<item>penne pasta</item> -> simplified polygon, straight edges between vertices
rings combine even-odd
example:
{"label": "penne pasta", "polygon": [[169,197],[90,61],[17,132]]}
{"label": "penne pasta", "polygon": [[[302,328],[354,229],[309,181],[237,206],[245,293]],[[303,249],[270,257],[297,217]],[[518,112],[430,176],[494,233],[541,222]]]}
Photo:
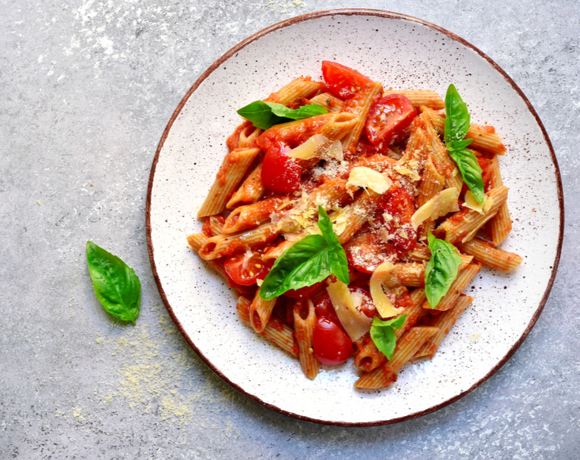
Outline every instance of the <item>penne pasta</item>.
{"label": "penne pasta", "polygon": [[319,362],[314,354],[312,342],[314,328],[316,320],[314,305],[311,299],[307,298],[305,301],[301,300],[296,301],[293,312],[294,314],[295,336],[299,347],[299,357],[301,366],[304,373],[309,379],[314,379],[318,374],[320,367]]}
{"label": "penne pasta", "polygon": [[445,108],[445,101],[436,93],[429,90],[383,90],[383,96],[394,94],[398,94],[407,97],[415,109],[425,106],[434,110],[441,110]]}
{"label": "penne pasta", "polygon": [[475,238],[468,242],[458,245],[457,246],[460,251],[466,254],[472,255],[476,261],[493,269],[504,272],[508,272],[513,270],[519,266],[523,260],[519,255],[497,248],[493,245],[479,238]]}
{"label": "penne pasta", "polygon": [[226,155],[226,156],[215,181],[198,213],[198,218],[219,214],[225,210],[227,202],[242,180],[247,171],[257,156],[261,151],[257,148],[249,149],[236,149]]}
{"label": "penne pasta", "polygon": [[[505,240],[511,231],[512,227],[512,223],[507,203],[507,202],[500,207],[498,212],[489,222],[489,230],[492,244],[497,247]],[[498,157],[496,156],[490,160],[490,188],[498,187],[503,185],[499,166]]]}

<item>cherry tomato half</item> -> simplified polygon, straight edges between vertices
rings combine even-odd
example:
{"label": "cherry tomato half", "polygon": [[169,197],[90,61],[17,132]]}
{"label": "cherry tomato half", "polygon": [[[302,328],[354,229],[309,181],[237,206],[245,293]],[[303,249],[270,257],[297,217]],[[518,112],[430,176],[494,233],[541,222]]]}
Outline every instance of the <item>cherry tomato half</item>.
{"label": "cherry tomato half", "polygon": [[388,95],[380,99],[370,108],[366,123],[366,131],[369,141],[376,146],[382,144],[386,146],[409,126],[417,114],[408,98],[401,95],[392,94],[394,95]]}
{"label": "cherry tomato half", "polygon": [[301,169],[299,163],[294,159],[286,155],[285,151],[290,150],[284,143],[278,142],[270,147],[266,154],[263,162],[261,175],[262,183],[266,188],[272,191],[282,193],[288,193],[296,191],[300,188]]}
{"label": "cherry tomato half", "polygon": [[353,351],[352,342],[346,333],[334,323],[323,317],[317,319],[313,333],[312,342],[314,353],[317,358],[322,364],[331,365],[339,364],[344,362],[352,355]]}
{"label": "cherry tomato half", "polygon": [[342,99],[350,99],[364,86],[372,82],[372,80],[357,71],[337,63],[329,61],[322,61],[322,71],[326,85],[331,92]]}
{"label": "cherry tomato half", "polygon": [[263,262],[260,256],[254,253],[241,253],[229,258],[225,261],[224,266],[226,272],[232,281],[240,285],[247,286],[255,284],[257,279],[264,279],[270,270],[272,263]]}
{"label": "cherry tomato half", "polygon": [[296,298],[304,298],[309,296],[318,290],[322,284],[322,282],[318,282],[311,286],[307,286],[296,290],[290,290],[284,293],[285,297]]}

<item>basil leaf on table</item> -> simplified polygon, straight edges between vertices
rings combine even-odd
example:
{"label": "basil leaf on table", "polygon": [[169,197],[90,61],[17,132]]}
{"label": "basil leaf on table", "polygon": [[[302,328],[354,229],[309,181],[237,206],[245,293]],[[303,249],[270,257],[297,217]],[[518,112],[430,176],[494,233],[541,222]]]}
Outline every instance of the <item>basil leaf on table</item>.
{"label": "basil leaf on table", "polygon": [[333,274],[345,284],[349,284],[348,265],[346,254],[332,228],[332,222],[324,209],[319,206],[319,218],[318,225],[323,235],[308,235],[295,243],[283,253],[276,261],[260,287],[259,296],[265,300],[272,300],[290,290],[294,290],[309,286],[321,281]]}
{"label": "basil leaf on table", "polygon": [[124,321],[128,321],[134,323],[140,312],[141,289],[140,280],[132,268],[128,267],[120,258],[99,247],[95,243],[88,241],[86,246],[88,267],[97,298],[107,312]]}
{"label": "basil leaf on table", "polygon": [[298,120],[328,113],[327,109],[321,106],[314,104],[306,105],[302,106],[297,109],[290,109],[282,104],[260,101],[255,101],[240,109],[236,112],[241,116],[252,123],[254,127],[266,130],[275,125],[294,120]]}
{"label": "basil leaf on table", "polygon": [[425,274],[425,287],[426,295],[429,305],[433,309],[437,306],[440,301],[447,293],[452,283],[457,278],[458,270],[462,263],[461,259],[456,248],[451,244],[443,240],[438,239],[429,232],[428,241],[431,257],[426,267]]}
{"label": "basil leaf on table", "polygon": [[388,360],[391,360],[396,346],[396,337],[394,329],[400,329],[403,325],[408,315],[404,314],[399,317],[386,321],[380,320],[376,315],[373,319],[373,322],[370,329],[370,335],[377,348],[386,356]]}
{"label": "basil leaf on table", "polygon": [[482,176],[482,170],[478,163],[474,154],[465,148],[471,144],[472,139],[464,139],[470,127],[470,115],[466,106],[453,83],[448,88],[445,100],[446,113],[444,134],[445,144],[450,155],[456,163],[464,181],[472,192],[474,197],[478,203],[483,204],[485,198],[484,187]]}

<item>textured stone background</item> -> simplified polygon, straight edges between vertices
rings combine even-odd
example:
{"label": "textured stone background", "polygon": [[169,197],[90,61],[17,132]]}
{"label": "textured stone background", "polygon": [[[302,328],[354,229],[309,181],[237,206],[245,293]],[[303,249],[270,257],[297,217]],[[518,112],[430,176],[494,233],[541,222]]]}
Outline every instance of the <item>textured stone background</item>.
{"label": "textured stone background", "polygon": [[[576,0],[499,2],[427,0],[403,1],[250,0],[246,2],[222,1],[80,0],[33,2],[0,0],[0,248],[0,458],[37,458],[332,459],[336,458],[477,459],[580,459],[579,325],[577,310],[579,286],[579,193],[580,95],[580,6]],[[150,166],[162,131],[183,94],[213,61],[238,42],[266,26],[298,14],[339,7],[363,7],[389,10],[416,16],[449,29],[483,50],[512,76],[536,108],[551,137],[560,164],[567,203],[566,234],[559,273],[550,300],[533,331],[517,353],[494,377],[462,400],[426,417],[392,426],[350,429],[315,425],[288,418],[258,406],[224,385],[193,353],[175,329],[160,300],[149,265],[144,228],[146,189]],[[119,324],[102,311],[93,294],[85,263],[84,246],[88,238],[117,254],[135,268],[143,284],[142,312],[136,327]]]}

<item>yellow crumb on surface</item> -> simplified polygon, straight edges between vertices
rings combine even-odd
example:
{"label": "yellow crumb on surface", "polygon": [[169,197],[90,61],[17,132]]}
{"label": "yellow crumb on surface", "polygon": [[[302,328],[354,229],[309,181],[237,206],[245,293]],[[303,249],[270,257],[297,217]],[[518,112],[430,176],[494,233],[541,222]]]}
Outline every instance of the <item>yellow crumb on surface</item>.
{"label": "yellow crumb on surface", "polygon": [[38,199],[37,201],[37,204],[40,205],[41,205],[41,203]]}
{"label": "yellow crumb on surface", "polygon": [[480,333],[478,333],[473,335],[468,339],[472,342],[476,340],[481,337],[482,334]]}

